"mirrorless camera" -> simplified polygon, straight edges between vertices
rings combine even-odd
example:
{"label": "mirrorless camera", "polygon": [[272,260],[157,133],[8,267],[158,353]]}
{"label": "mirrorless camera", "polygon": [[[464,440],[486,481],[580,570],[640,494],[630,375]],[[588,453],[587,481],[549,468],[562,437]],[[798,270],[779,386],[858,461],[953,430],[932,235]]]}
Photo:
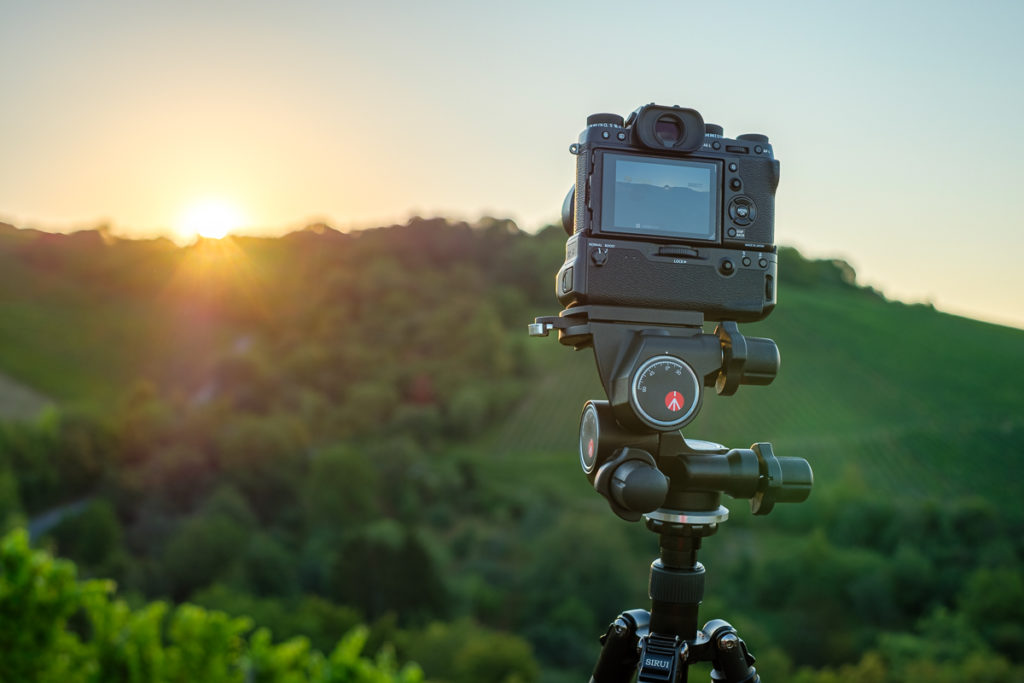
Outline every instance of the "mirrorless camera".
{"label": "mirrorless camera", "polygon": [[756,321],[765,318],[776,304],[777,260],[774,238],[774,197],[779,178],[779,166],[766,135],[748,134],[726,139],[721,126],[706,124],[697,110],[651,104],[640,107],[625,119],[615,114],[593,114],[571,150],[577,157],[577,178],[563,205],[562,220],[567,233],[566,258],[556,277],[556,294],[564,308],[599,305],[701,312],[707,320]]}

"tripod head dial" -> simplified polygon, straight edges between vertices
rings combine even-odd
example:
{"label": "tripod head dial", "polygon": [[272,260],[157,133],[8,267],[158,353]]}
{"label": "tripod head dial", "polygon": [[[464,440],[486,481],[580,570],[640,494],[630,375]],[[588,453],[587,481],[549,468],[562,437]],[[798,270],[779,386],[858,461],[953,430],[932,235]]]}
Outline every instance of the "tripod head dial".
{"label": "tripod head dial", "polygon": [[631,378],[629,399],[630,405],[637,418],[650,428],[662,432],[678,430],[690,422],[697,414],[701,400],[701,382],[691,366],[681,359],[671,355],[658,355],[648,359],[639,366]]}
{"label": "tripod head dial", "polygon": [[578,447],[581,467],[590,481],[594,482],[599,468],[617,455],[627,446],[641,449],[649,453],[657,452],[658,444],[658,435],[653,433],[638,432],[625,429],[616,422],[613,411],[607,400],[591,400],[585,404],[580,420],[579,443]]}
{"label": "tripod head dial", "polygon": [[590,475],[597,464],[600,441],[600,422],[597,409],[593,402],[588,402],[585,406],[581,417],[579,447],[580,460],[581,466],[585,474]]}

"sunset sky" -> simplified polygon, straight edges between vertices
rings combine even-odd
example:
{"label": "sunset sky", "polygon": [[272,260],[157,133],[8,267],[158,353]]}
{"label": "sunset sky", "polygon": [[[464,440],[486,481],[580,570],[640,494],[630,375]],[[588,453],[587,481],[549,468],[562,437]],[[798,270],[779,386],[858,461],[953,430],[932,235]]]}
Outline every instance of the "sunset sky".
{"label": "sunset sky", "polygon": [[122,236],[168,235],[186,242],[209,220],[244,234],[280,233],[319,220],[343,229],[403,222],[413,214],[475,219],[485,214],[513,218],[527,231],[555,221],[575,170],[568,147],[593,111],[627,112],[650,101],[693,107],[732,136],[753,131],[769,135],[783,167],[776,212],[776,238],[814,257],[845,257],[865,282],[898,299],[932,302],[942,310],[1024,327],[1024,181],[1021,113],[1024,109],[1024,2],[631,2],[292,2],[73,2],[0,0],[0,219],[21,226],[63,231],[105,223]]}

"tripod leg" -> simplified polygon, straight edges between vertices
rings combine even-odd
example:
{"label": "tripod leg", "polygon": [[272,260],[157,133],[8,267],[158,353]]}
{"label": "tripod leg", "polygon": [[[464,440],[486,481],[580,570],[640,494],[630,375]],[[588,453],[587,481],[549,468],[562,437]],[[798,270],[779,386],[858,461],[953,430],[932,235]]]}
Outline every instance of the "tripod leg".
{"label": "tripod leg", "polygon": [[635,673],[639,658],[639,638],[647,632],[649,625],[649,613],[643,610],[630,610],[619,615],[610,625],[607,632],[601,639],[602,649],[589,683],[629,683]]}

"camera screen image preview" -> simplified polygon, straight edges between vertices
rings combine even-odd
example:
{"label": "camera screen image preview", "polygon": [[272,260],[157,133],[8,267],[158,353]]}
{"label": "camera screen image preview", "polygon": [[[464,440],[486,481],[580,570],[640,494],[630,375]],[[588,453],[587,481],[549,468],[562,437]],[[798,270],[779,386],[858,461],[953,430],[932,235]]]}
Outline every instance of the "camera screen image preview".
{"label": "camera screen image preview", "polygon": [[708,241],[716,239],[718,187],[717,168],[714,164],[672,159],[661,159],[608,153],[605,158],[604,184],[601,231],[661,236]]}

